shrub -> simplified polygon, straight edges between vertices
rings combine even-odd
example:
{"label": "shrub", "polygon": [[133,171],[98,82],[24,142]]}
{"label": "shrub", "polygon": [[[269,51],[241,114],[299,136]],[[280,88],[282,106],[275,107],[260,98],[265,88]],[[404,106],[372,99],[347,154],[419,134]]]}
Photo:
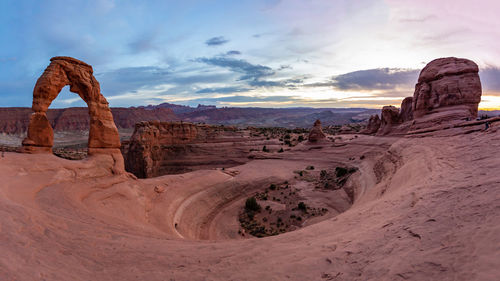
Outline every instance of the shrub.
{"label": "shrub", "polygon": [[283,148],[279,148],[281,149],[277,152],[281,153],[284,152]]}
{"label": "shrub", "polygon": [[262,151],[265,152],[269,152],[269,151],[266,146],[263,146]]}
{"label": "shrub", "polygon": [[326,178],[327,174],[327,171],[325,170],[321,170],[320,173],[320,178],[322,179]]}
{"label": "shrub", "polygon": [[258,203],[255,197],[248,197],[245,203],[245,208],[247,212],[255,211],[259,211],[261,208],[261,207]]}
{"label": "shrub", "polygon": [[276,190],[276,185],[274,184],[270,184],[269,189],[272,190]]}
{"label": "shrub", "polygon": [[292,137],[288,134],[287,133],[284,137],[284,139],[289,139]]}
{"label": "shrub", "polygon": [[307,207],[305,203],[303,202],[299,202],[298,205],[298,209],[304,211],[308,210],[307,209]]}
{"label": "shrub", "polygon": [[314,170],[315,169],[314,166],[308,166],[307,165],[306,170]]}
{"label": "shrub", "polygon": [[337,177],[341,177],[345,176],[348,172],[349,171],[345,168],[341,167],[336,167],[335,172]]}
{"label": "shrub", "polygon": [[304,141],[304,138],[301,134],[298,138],[299,143],[300,142]]}

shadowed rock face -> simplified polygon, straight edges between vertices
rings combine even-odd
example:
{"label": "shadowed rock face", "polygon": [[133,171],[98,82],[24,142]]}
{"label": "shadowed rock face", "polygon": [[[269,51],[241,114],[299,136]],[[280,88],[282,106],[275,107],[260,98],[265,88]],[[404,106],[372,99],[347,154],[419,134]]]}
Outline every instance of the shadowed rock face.
{"label": "shadowed rock face", "polygon": [[400,118],[399,109],[393,106],[385,106],[382,108],[381,117],[381,124],[377,134],[381,135],[385,135],[390,133],[393,127],[394,126],[399,125],[401,122]]}
{"label": "shadowed rock face", "polygon": [[88,143],[89,151],[102,152],[102,149],[120,149],[120,143],[118,131],[114,123],[112,114],[108,106],[108,102],[100,92],[100,85],[93,75],[93,70],[91,66],[83,62],[73,58],[67,57],[53,57],[51,62],[42,75],[37,81],[33,93],[33,98],[32,109],[34,112],[31,117],[27,137],[23,142],[23,151],[28,153],[35,152],[50,152],[53,145],[53,131],[46,114],[47,110],[51,103],[58,95],[64,86],[69,85],[70,91],[76,93],[87,103],[90,120],[89,142]]}
{"label": "shadowed rock face", "polygon": [[367,127],[360,133],[367,134],[375,134],[379,130],[381,123],[381,121],[378,115],[372,115],[369,119]]}
{"label": "shadowed rock face", "polygon": [[405,122],[413,120],[413,110],[412,106],[413,102],[413,97],[406,97],[402,102],[400,111],[400,115],[399,117],[401,122]]}
{"label": "shadowed rock face", "polygon": [[437,59],[426,65],[422,70],[415,88],[412,105],[415,119],[417,120],[425,116],[428,120],[433,119],[437,122],[441,121],[471,118],[477,117],[478,105],[481,98],[481,85],[478,73],[478,66],[472,61],[465,59],[450,57]]}
{"label": "shadowed rock face", "polygon": [[309,142],[317,142],[326,138],[326,135],[323,133],[320,120],[316,120],[309,134],[308,139]]}

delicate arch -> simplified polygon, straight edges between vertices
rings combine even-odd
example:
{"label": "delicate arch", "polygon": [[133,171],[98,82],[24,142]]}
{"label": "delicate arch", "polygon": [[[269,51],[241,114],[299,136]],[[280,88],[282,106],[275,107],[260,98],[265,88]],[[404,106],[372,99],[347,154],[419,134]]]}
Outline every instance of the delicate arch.
{"label": "delicate arch", "polygon": [[30,119],[27,136],[23,142],[23,151],[27,153],[40,152],[51,152],[53,144],[53,130],[47,118],[46,113],[51,103],[59,94],[63,87],[70,85],[70,91],[78,94],[87,104],[89,110],[90,120],[89,140],[88,141],[89,153],[100,151],[103,149],[116,149],[120,148],[120,142],[118,132],[106,99],[100,92],[100,85],[93,75],[93,70],[91,66],[79,60],[69,57],[53,57],[50,64],[37,81],[33,93],[33,98],[32,109],[34,112]]}

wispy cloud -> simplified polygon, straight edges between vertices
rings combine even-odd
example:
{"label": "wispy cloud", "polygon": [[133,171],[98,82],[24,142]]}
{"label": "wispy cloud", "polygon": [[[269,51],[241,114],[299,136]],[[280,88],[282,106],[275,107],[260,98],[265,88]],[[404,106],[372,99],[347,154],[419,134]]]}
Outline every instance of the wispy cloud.
{"label": "wispy cloud", "polygon": [[217,46],[225,44],[229,42],[229,40],[224,38],[223,36],[219,36],[217,37],[213,37],[204,42],[206,43],[205,44],[209,46]]}
{"label": "wispy cloud", "polygon": [[215,66],[226,68],[232,71],[244,74],[238,79],[243,80],[256,80],[264,77],[271,76],[275,73],[270,67],[257,64],[252,64],[245,60],[240,59],[236,59],[224,57],[214,57],[210,58],[198,58],[196,61]]}

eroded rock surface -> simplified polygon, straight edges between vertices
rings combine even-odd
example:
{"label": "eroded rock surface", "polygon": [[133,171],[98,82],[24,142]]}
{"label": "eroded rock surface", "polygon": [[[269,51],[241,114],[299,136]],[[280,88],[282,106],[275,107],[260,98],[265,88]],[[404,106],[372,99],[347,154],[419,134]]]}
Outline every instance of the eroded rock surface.
{"label": "eroded rock surface", "polygon": [[125,142],[122,151],[125,158],[126,170],[141,178],[155,177],[160,175],[180,173],[200,169],[206,169],[228,167],[248,162],[248,156],[251,150],[260,150],[268,141],[264,137],[252,138],[234,127],[197,124],[182,122],[168,122],[150,121],[137,123],[135,130],[129,142]]}
{"label": "eroded rock surface", "polygon": [[447,121],[468,119],[477,117],[478,105],[481,99],[481,84],[478,72],[478,67],[473,61],[459,58],[449,57],[437,59],[431,62],[424,67],[421,72],[416,85],[412,103],[414,117],[417,123],[421,123],[418,127],[423,127]]}
{"label": "eroded rock surface", "polygon": [[412,109],[413,101],[413,97],[407,97],[402,101],[401,105],[399,118],[401,122],[405,122],[413,120],[413,107]]}
{"label": "eroded rock surface", "polygon": [[64,86],[69,85],[70,91],[78,94],[87,104],[90,117],[89,145],[89,151],[102,152],[102,149],[118,149],[120,145],[119,135],[106,99],[100,92],[100,85],[93,75],[93,70],[91,66],[83,62],[73,58],[67,57],[53,57],[51,62],[42,75],[37,81],[33,93],[33,100],[32,109],[34,112],[30,120],[27,137],[23,142],[23,151],[30,152],[50,151],[53,144],[53,131],[46,115],[47,110],[51,103],[58,95]]}
{"label": "eroded rock surface", "polygon": [[323,133],[321,125],[321,121],[319,120],[320,119],[316,120],[309,134],[308,139],[309,142],[317,142],[325,139],[326,137],[327,136]]}
{"label": "eroded rock surface", "polygon": [[376,134],[379,129],[381,124],[381,120],[379,116],[380,115],[372,115],[369,119],[367,126],[361,133],[366,134]]}
{"label": "eroded rock surface", "polygon": [[399,115],[399,109],[393,106],[385,106],[382,108],[381,119],[381,124],[377,134],[381,135],[385,135],[390,133],[394,126],[400,125],[401,121]]}

